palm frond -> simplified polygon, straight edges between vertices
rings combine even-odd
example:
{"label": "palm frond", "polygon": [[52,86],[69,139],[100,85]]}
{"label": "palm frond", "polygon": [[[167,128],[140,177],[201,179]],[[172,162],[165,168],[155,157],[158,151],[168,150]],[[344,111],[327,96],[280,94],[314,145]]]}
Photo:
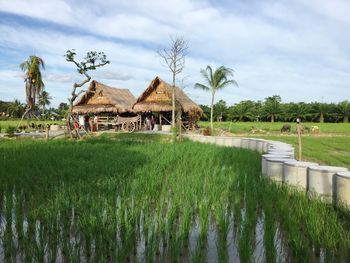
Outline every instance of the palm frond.
{"label": "palm frond", "polygon": [[211,80],[207,70],[201,69],[200,72],[203,77],[210,86]]}
{"label": "palm frond", "polygon": [[224,82],[220,83],[221,84],[216,87],[217,90],[222,89],[230,85],[234,85],[234,86],[238,87],[238,85],[236,81],[232,79],[233,80],[224,80]]}
{"label": "palm frond", "polygon": [[194,85],[194,88],[197,88],[207,91],[211,89],[207,86],[203,84],[197,83]]}
{"label": "palm frond", "polygon": [[209,83],[213,83],[213,74],[212,69],[210,65],[207,65],[206,70],[206,71],[209,76],[208,81],[209,79]]}
{"label": "palm frond", "polygon": [[25,61],[21,63],[20,66],[20,67],[22,71],[26,71],[29,67],[29,65],[28,61]]}

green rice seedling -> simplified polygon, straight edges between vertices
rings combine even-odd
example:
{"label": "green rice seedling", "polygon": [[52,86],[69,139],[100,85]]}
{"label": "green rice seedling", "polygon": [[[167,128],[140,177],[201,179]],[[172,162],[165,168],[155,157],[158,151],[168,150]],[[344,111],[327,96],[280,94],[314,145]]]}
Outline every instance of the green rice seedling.
{"label": "green rice seedling", "polygon": [[16,219],[15,226],[17,238],[17,253],[19,253],[23,261],[23,252],[22,254],[23,248],[24,231],[23,228],[24,214],[23,205],[24,201],[23,197],[23,193],[19,192],[20,191],[15,191],[14,196],[15,196],[15,200],[14,204],[15,208],[15,221]]}
{"label": "green rice seedling", "polygon": [[[344,214],[324,204],[311,201],[304,195],[289,192],[282,187],[277,187],[260,177],[260,159],[259,154],[246,150],[218,147],[185,141],[181,144],[170,144],[159,136],[135,135],[112,135],[75,142],[60,140],[46,142],[29,140],[5,141],[0,142],[0,187],[6,196],[11,196],[4,188],[15,189],[11,210],[16,216],[10,219],[15,228],[4,228],[0,234],[6,237],[13,250],[7,243],[9,258],[17,257],[22,249],[25,262],[43,258],[42,243],[46,247],[45,258],[50,259],[93,262],[104,261],[150,261],[178,261],[185,260],[201,262],[208,260],[209,255],[219,261],[228,261],[232,259],[232,247],[238,247],[241,260],[255,260],[252,256],[256,240],[254,232],[259,217],[259,224],[263,225],[265,261],[270,262],[277,261],[284,256],[291,260],[311,260],[310,251],[318,247],[321,254],[333,259],[349,248],[348,239],[349,225]],[[9,216],[7,199],[3,197],[4,217]],[[228,246],[228,232],[234,244]],[[24,240],[20,246],[19,237],[22,231]],[[20,221],[25,222],[21,231]],[[287,250],[281,250],[280,246],[286,246]],[[40,221],[40,229],[35,226]],[[234,224],[234,234],[230,233]],[[196,227],[195,218],[199,221]]]}
{"label": "green rice seedling", "polygon": [[192,209],[190,205],[184,205],[182,208],[182,214],[180,222],[180,238],[184,246],[188,247],[189,236],[190,230],[192,223],[191,221]]}
{"label": "green rice seedling", "polygon": [[199,240],[197,241],[201,242],[202,246],[203,246],[206,241],[209,224],[209,217],[208,213],[209,209],[209,200],[205,199],[203,201],[199,203],[199,217],[200,229]]}
{"label": "green rice seedling", "polygon": [[35,246],[35,250],[34,251],[36,252],[34,257],[35,261],[40,262],[44,262],[45,258],[45,248],[46,244],[44,236],[45,236],[45,227],[42,222],[38,221],[36,221],[36,225],[35,234],[36,238],[34,246]]}
{"label": "green rice seedling", "polygon": [[25,262],[30,262],[34,259],[35,255],[35,245],[36,241],[35,232],[35,220],[31,214],[28,214],[26,220],[27,218],[27,228],[25,238],[24,252],[25,258]]}
{"label": "green rice seedling", "polygon": [[4,257],[6,261],[14,261],[16,257],[16,250],[13,238],[13,230],[12,232],[13,219],[12,215],[13,211],[13,192],[12,190],[8,190],[7,189],[5,199],[6,197],[5,203],[6,207],[5,208],[5,214],[6,222],[3,241],[4,245]]}
{"label": "green rice seedling", "polygon": [[68,262],[72,260],[71,255],[72,253],[70,243],[70,223],[68,218],[69,218],[68,214],[64,213],[62,213],[62,217],[61,234],[61,239],[60,244],[61,242],[62,255],[63,259]]}
{"label": "green rice seedling", "polygon": [[228,260],[227,241],[230,222],[230,218],[228,208],[227,200],[222,200],[217,206],[217,208],[215,212],[216,218],[215,218],[217,226],[218,240],[218,260],[221,262],[227,262]]}
{"label": "green rice seedling", "polygon": [[274,212],[273,207],[273,203],[271,198],[271,194],[267,192],[271,189],[268,189],[268,183],[264,180],[262,180],[260,186],[259,196],[262,200],[263,213],[264,225],[264,235],[263,240],[264,238],[265,256],[265,261],[268,262],[275,262],[276,260],[276,251],[274,245],[274,236],[276,229],[275,222],[273,214]]}
{"label": "green rice seedling", "polygon": [[246,220],[243,224],[238,243],[238,247],[240,260],[242,262],[249,262],[251,261],[252,253],[250,239],[250,227],[247,221]]}
{"label": "green rice seedling", "polygon": [[58,249],[58,236],[57,221],[54,221],[49,223],[47,235],[47,244],[48,250],[47,257],[49,262],[53,262],[56,261],[57,257]]}

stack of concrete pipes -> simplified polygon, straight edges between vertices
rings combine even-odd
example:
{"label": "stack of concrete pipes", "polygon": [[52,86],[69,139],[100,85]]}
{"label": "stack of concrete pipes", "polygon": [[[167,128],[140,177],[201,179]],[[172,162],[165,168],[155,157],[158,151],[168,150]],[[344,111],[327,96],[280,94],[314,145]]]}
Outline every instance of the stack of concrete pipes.
{"label": "stack of concrete pipes", "polygon": [[184,136],[191,140],[203,143],[214,144],[221,146],[242,148],[257,151],[262,154],[261,163],[262,175],[267,177],[279,184],[285,184],[289,186],[300,190],[307,191],[310,196],[318,196],[324,201],[330,203],[332,202],[345,205],[350,208],[350,171],[345,167],[325,166],[312,162],[297,161],[294,157],[294,148],[292,145],[280,142],[260,139],[251,138],[231,137],[214,136],[192,135],[188,134]]}

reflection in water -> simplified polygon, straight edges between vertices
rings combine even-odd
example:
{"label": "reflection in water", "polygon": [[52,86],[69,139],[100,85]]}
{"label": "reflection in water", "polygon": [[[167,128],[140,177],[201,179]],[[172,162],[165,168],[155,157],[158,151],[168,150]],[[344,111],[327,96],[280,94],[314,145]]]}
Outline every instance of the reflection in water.
{"label": "reflection in water", "polygon": [[[127,260],[141,262],[147,261],[158,262],[168,261],[175,258],[183,262],[192,262],[205,260],[209,262],[239,262],[238,241],[237,232],[235,231],[232,216],[226,234],[221,232],[220,226],[216,222],[213,216],[210,216],[210,222],[205,240],[200,240],[200,225],[198,216],[194,216],[186,244],[176,238],[177,234],[167,233],[161,237],[156,233],[145,231],[145,217],[142,212],[137,222],[135,234],[135,244],[131,244],[124,235],[128,235],[118,227],[115,231],[114,237],[116,246],[116,253],[115,258],[123,258]],[[48,262],[52,260],[58,262],[66,260],[75,256],[84,262],[94,260],[101,255],[96,249],[96,240],[100,237],[92,235],[88,236],[83,234],[78,228],[79,217],[72,208],[68,222],[63,222],[62,216],[58,214],[55,222],[50,222],[49,226],[40,220],[30,221],[24,213],[22,216],[21,227],[17,226],[18,221],[15,210],[12,205],[10,218],[7,213],[9,207],[4,206],[2,210],[1,221],[0,261],[4,261],[12,253],[9,249],[17,250],[17,261],[21,261],[31,255],[35,258],[41,258]],[[263,223],[264,218],[262,214],[257,221],[255,229],[255,238],[252,244],[254,253],[253,262],[264,262],[264,250],[263,239],[264,232]],[[282,247],[280,238],[276,233],[276,248]],[[57,231],[49,231],[52,225],[57,225]],[[23,232],[23,238],[19,239],[18,228]],[[9,248],[9,237],[12,242]],[[32,255],[33,248],[37,251]],[[9,205],[5,198],[5,204]],[[174,250],[178,252],[174,256]],[[153,253],[149,253],[150,248]],[[126,251],[128,255],[123,255]]]}
{"label": "reflection in water", "polygon": [[[281,224],[275,220],[271,212],[267,213],[255,204],[256,217],[253,228],[246,232],[246,228],[242,226],[249,220],[246,202],[238,202],[236,207],[227,205],[221,218],[215,218],[214,214],[208,215],[209,221],[208,228],[205,235],[201,235],[202,230],[199,215],[195,213],[189,217],[190,223],[188,233],[183,233],[184,229],[183,219],[180,214],[175,217],[172,225],[162,227],[162,220],[155,216],[145,215],[142,210],[138,218],[130,219],[126,211],[118,210],[116,215],[125,220],[118,224],[116,229],[108,229],[108,225],[96,226],[89,231],[82,228],[82,219],[72,207],[67,214],[58,213],[56,217],[49,220],[43,220],[35,218],[26,211],[23,198],[20,198],[13,194],[3,196],[2,200],[0,232],[0,261],[15,261],[20,262],[28,260],[49,262],[54,261],[59,262],[76,260],[84,262],[102,261],[157,262],[177,261],[186,262],[240,262],[245,247],[250,253],[250,261],[255,262],[290,262],[293,258],[289,255],[285,234],[281,229]],[[323,262],[327,258],[332,259],[336,256],[322,248],[310,247],[309,252],[309,260],[315,262]],[[121,206],[120,201],[117,201],[116,207]],[[248,233],[248,237],[243,236]],[[127,226],[126,221],[130,222]]]}

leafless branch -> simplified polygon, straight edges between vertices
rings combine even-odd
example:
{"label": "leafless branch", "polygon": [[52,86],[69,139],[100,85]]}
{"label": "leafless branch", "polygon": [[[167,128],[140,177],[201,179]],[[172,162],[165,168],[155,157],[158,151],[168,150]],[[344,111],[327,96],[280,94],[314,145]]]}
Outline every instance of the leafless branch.
{"label": "leafless branch", "polygon": [[166,49],[167,48],[159,49],[157,52],[162,59],[165,63],[167,67],[172,74],[172,80],[173,78],[172,85],[172,126],[175,127],[175,115],[176,101],[175,97],[176,77],[177,75],[182,72],[185,64],[185,57],[187,53],[188,47],[187,42],[181,37],[177,37],[175,38],[171,37],[170,48]]}

